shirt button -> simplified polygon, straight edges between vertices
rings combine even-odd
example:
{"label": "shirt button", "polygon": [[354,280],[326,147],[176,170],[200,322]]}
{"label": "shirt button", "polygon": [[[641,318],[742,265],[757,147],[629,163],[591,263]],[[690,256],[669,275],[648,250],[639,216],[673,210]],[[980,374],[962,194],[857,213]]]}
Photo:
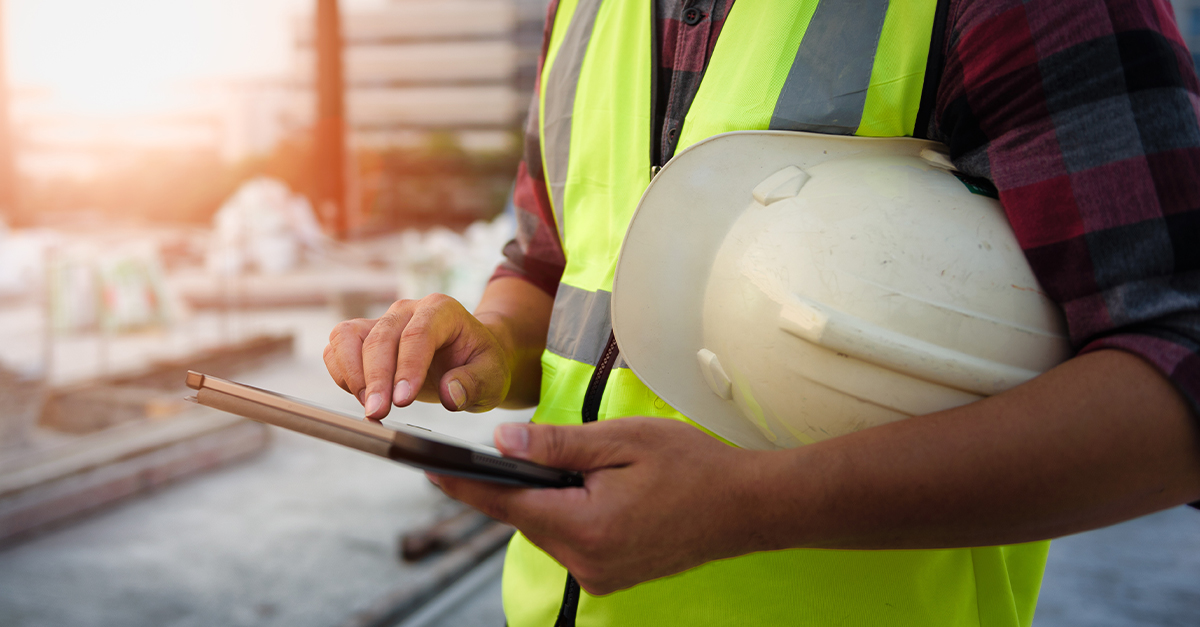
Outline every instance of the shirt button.
{"label": "shirt button", "polygon": [[689,8],[683,12],[683,22],[689,26],[694,26],[702,20],[704,16],[700,10],[695,8]]}

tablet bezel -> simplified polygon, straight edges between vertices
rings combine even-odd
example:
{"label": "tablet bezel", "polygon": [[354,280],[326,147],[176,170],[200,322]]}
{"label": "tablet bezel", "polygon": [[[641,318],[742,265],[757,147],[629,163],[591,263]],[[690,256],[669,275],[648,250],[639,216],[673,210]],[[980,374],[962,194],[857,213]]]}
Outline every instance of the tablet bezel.
{"label": "tablet bezel", "polygon": [[189,370],[186,380],[187,386],[198,391],[193,400],[203,405],[326,440],[435,473],[525,487],[577,487],[583,485],[583,476],[577,472],[551,468],[523,460],[504,457],[496,449],[455,439],[420,427],[396,428],[366,421],[289,396]]}

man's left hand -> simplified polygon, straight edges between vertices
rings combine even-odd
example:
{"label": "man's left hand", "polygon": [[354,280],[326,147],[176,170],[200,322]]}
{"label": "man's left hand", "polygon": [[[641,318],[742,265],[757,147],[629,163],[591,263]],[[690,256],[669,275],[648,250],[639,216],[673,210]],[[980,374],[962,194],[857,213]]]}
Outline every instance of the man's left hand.
{"label": "man's left hand", "polygon": [[656,578],[677,573],[715,559],[743,554],[754,549],[753,521],[743,514],[755,509],[738,485],[753,480],[755,453],[728,446],[689,425],[668,419],[635,417],[576,426],[505,424],[496,429],[496,444],[504,454],[553,467],[585,472],[585,487],[558,489],[523,489],[445,476],[430,476],[449,495],[517,528],[530,540],[561,563],[590,594],[604,595]]}

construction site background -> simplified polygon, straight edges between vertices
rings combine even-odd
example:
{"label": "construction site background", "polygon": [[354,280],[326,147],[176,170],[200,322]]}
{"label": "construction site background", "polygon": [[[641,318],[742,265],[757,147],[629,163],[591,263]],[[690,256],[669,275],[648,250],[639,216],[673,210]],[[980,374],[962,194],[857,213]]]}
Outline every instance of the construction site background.
{"label": "construction site background", "polygon": [[[0,473],[0,626],[190,625],[503,625],[498,584],[504,543],[512,529],[451,503],[413,469],[187,403],[182,373],[197,369],[311,400],[357,416],[362,408],[329,379],[321,359],[328,332],[342,319],[379,316],[394,300],[447,292],[472,309],[516,226],[509,198],[540,46],[546,0],[342,0],[346,158],[345,237],[334,237],[335,207],[317,201],[315,0],[108,0],[0,0]],[[1200,521],[1192,510],[1178,509],[1054,542],[1035,626],[1193,625],[1200,597]],[[462,415],[421,404],[389,416],[389,424],[414,424],[485,444],[499,422],[529,420],[531,411]],[[1193,51],[1200,49],[1200,0],[1174,0],[1178,22]],[[166,95],[151,106],[125,97],[157,79]]]}

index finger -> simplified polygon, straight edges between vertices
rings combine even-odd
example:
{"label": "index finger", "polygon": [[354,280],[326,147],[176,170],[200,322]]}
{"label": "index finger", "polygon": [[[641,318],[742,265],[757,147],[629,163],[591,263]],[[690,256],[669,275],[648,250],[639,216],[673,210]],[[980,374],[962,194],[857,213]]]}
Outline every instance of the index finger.
{"label": "index finger", "polygon": [[[463,324],[466,319],[474,319],[454,298],[440,294],[431,294],[420,301],[413,311],[400,337],[394,372],[395,393],[393,401],[399,406],[408,406],[424,387],[436,354],[442,349],[463,338]],[[450,364],[440,364],[444,367],[456,367],[464,364],[457,362]]]}
{"label": "index finger", "polygon": [[323,359],[329,373],[337,385],[358,398],[362,404],[365,399],[365,379],[363,373],[362,344],[375,322],[374,320],[355,319],[341,322],[330,332],[329,341],[323,353]]}
{"label": "index finger", "polygon": [[361,353],[363,374],[365,383],[364,400],[365,417],[378,420],[384,417],[389,413],[393,391],[393,379],[395,375],[401,336],[409,323],[417,306],[417,301],[404,300],[393,303],[385,315],[380,318],[363,341]]}

